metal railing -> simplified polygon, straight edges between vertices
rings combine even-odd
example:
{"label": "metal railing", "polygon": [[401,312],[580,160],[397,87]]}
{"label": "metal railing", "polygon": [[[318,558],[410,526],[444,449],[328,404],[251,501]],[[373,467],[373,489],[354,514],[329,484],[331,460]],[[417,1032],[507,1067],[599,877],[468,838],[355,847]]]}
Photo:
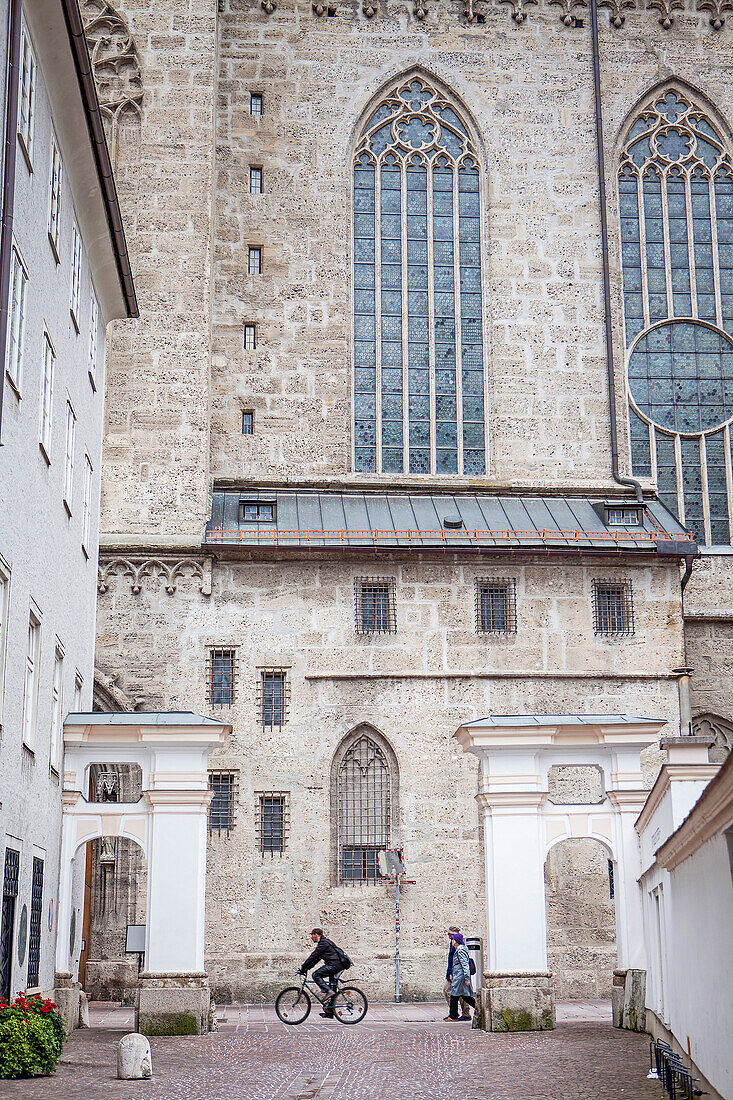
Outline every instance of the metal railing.
{"label": "metal railing", "polygon": [[455,529],[446,528],[433,530],[403,529],[329,529],[225,528],[215,527],[205,531],[204,543],[241,542],[247,543],[289,541],[324,541],[348,544],[354,541],[371,541],[375,543],[398,540],[412,542],[434,541],[440,545],[458,542],[492,540],[500,544],[527,541],[545,543],[551,542],[592,544],[600,542],[612,545],[646,543],[651,547],[659,543],[689,543],[694,551],[695,543],[694,536],[685,532],[674,533],[648,530],[609,530],[591,531],[548,529],[517,530]]}

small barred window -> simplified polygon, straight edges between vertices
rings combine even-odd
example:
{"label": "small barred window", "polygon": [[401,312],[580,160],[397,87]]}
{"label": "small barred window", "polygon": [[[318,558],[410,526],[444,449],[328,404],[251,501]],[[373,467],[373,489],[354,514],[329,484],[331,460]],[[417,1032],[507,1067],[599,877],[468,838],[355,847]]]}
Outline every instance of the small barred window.
{"label": "small barred window", "polygon": [[595,633],[603,635],[628,635],[634,633],[634,624],[632,586],[630,581],[616,582],[593,580],[593,612]]}
{"label": "small barred window", "polygon": [[259,851],[263,854],[281,854],[285,849],[287,841],[289,819],[287,794],[279,792],[265,792],[258,795],[257,818],[257,830]]}
{"label": "small barred window", "polygon": [[513,578],[489,579],[477,579],[476,584],[476,633],[515,633],[517,628],[516,615],[516,584]]}
{"label": "small barred window", "polygon": [[355,605],[356,633],[361,634],[384,633],[396,633],[396,616],[395,583],[392,578],[356,578],[355,583]]}
{"label": "small barred window", "polygon": [[287,711],[289,699],[289,684],[285,670],[276,669],[261,671],[259,690],[260,697],[259,705],[262,727],[281,727],[287,721]]}
{"label": "small barred window", "polygon": [[209,786],[213,794],[209,809],[209,832],[214,833],[228,832],[234,827],[238,782],[238,773],[230,771],[210,771],[209,776]]}
{"label": "small barred window", "polygon": [[209,664],[208,673],[208,703],[213,706],[231,706],[235,699],[236,662],[237,654],[235,649],[210,649],[208,659]]}

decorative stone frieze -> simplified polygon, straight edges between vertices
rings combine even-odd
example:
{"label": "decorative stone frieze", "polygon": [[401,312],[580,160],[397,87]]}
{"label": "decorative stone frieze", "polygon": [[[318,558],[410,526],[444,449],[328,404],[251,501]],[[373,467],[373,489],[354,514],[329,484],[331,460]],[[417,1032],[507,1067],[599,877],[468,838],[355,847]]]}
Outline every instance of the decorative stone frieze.
{"label": "decorative stone frieze", "polygon": [[368,19],[372,19],[377,12],[376,4],[371,3],[370,0],[365,0],[361,9]]}
{"label": "decorative stone frieze", "polygon": [[587,6],[585,0],[549,0],[550,5],[558,5],[561,9],[560,17],[562,22],[567,26],[574,26],[576,17],[573,13],[573,7]]}
{"label": "decorative stone frieze", "polygon": [[276,10],[277,6],[276,0],[261,0],[261,6],[266,14],[271,14]]}
{"label": "decorative stone frieze", "polygon": [[427,17],[427,4],[423,3],[422,0],[416,0],[414,7],[414,15],[417,20],[422,21]]}
{"label": "decorative stone frieze", "polygon": [[683,0],[649,0],[649,5],[650,9],[659,11],[659,24],[665,29],[670,29],[674,22],[674,18],[673,11],[684,10],[684,5]]}
{"label": "decorative stone frieze", "polygon": [[697,10],[703,12],[708,11],[710,24],[714,30],[721,30],[725,23],[724,12],[733,10],[733,0],[698,0],[697,6]]}
{"label": "decorative stone frieze", "polygon": [[142,80],[139,54],[127,22],[108,0],[85,0],[80,7],[101,108],[103,115],[113,122],[118,121],[122,115],[128,113],[140,116],[142,104]]}
{"label": "decorative stone frieze", "polygon": [[162,580],[169,595],[175,594],[177,578],[187,574],[200,580],[199,589],[203,595],[211,595],[211,571],[212,563],[210,557],[199,560],[188,558],[152,558],[114,557],[109,559],[100,559],[98,585],[98,591],[101,596],[108,591],[110,578],[120,575],[130,578],[131,592],[136,595],[141,592],[144,581],[148,579]]}
{"label": "decorative stone frieze", "polygon": [[538,0],[500,0],[501,3],[507,3],[511,4],[512,10],[512,19],[518,24],[523,23],[527,17],[527,5],[532,4],[537,4]]}
{"label": "decorative stone frieze", "polygon": [[601,0],[598,7],[604,7],[609,9],[609,20],[614,27],[619,28],[625,23],[625,10],[635,7],[634,0]]}

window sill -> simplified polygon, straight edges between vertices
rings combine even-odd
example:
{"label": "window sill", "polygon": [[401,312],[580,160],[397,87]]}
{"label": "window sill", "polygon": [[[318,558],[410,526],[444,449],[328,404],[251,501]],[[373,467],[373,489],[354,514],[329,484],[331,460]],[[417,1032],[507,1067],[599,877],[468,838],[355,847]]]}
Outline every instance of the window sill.
{"label": "window sill", "polygon": [[59,772],[53,765],[49,765],[49,775],[52,781],[58,786],[60,782],[60,777]]}
{"label": "window sill", "polygon": [[72,511],[71,507],[65,497],[63,500],[63,505],[66,511],[69,518],[73,517],[72,516]]}
{"label": "window sill", "polygon": [[95,376],[91,369],[88,371],[89,381],[92,389],[95,393],[97,390],[97,388]]}
{"label": "window sill", "polygon": [[39,441],[39,449],[49,467],[51,464],[51,460],[47,450],[43,442]]}
{"label": "window sill", "polygon": [[27,148],[25,140],[22,134],[18,131],[17,136],[18,142],[24,157],[29,173],[33,175],[33,170],[34,172],[30,150]]}
{"label": "window sill", "polygon": [[60,263],[60,257],[57,244],[54,239],[50,230],[48,232],[48,238],[49,242],[56,264],[59,265]]}
{"label": "window sill", "polygon": [[77,335],[79,335],[80,331],[80,326],[73,308],[70,308],[70,314],[73,325]]}
{"label": "window sill", "polygon": [[31,763],[35,763],[35,753],[34,749],[29,746],[26,742],[23,742],[22,749],[23,755],[29,759]]}
{"label": "window sill", "polygon": [[9,384],[16,397],[19,402],[22,400],[22,395],[18,384],[7,368],[5,374]]}
{"label": "window sill", "polygon": [[82,552],[86,560],[89,560],[90,555],[86,547],[82,541],[81,547],[82,551]]}

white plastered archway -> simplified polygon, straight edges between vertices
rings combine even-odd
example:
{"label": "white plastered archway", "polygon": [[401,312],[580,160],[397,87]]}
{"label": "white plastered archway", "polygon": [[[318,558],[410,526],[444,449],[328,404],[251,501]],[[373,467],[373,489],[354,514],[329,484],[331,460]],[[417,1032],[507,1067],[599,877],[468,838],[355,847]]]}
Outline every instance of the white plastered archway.
{"label": "white plastered archway", "polygon": [[[641,896],[637,880],[641,871],[639,848],[634,823],[649,793],[642,786],[640,753],[657,741],[665,720],[617,715],[527,715],[523,716],[494,716],[460,726],[455,735],[465,751],[478,755],[481,762],[481,780],[478,800],[484,836],[486,911],[484,967],[488,974],[540,974],[547,971],[546,909],[543,866],[550,847],[566,838],[592,838],[605,846],[615,863],[618,968],[645,968]],[[548,775],[551,765],[598,765],[603,772],[604,801],[592,804],[556,805],[548,801]]]}
{"label": "white plastered archway", "polygon": [[[63,815],[56,964],[57,973],[75,975],[69,934],[74,906],[73,888],[75,856],[86,843],[100,837],[124,837],[139,844],[148,862],[145,970],[148,975],[200,975],[204,973],[205,895],[207,813],[211,797],[208,781],[208,756],[212,749],[222,744],[232,727],[191,713],[148,714],[138,713],[108,714],[69,714],[64,726],[64,770]],[[91,764],[114,764],[135,763],[141,767],[143,795],[138,803],[94,802],[87,798]]]}

